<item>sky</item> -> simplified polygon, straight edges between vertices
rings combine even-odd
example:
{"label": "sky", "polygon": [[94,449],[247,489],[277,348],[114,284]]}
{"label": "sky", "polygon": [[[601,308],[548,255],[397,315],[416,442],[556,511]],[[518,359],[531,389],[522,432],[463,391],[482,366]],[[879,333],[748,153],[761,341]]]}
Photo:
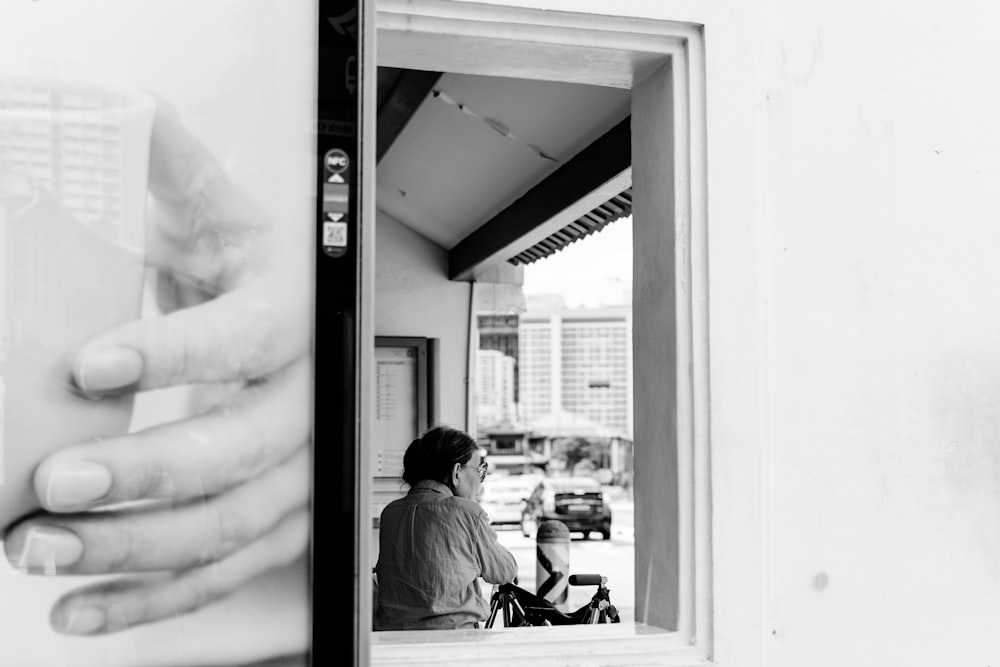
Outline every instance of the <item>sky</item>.
{"label": "sky", "polygon": [[632,271],[632,247],[631,242],[632,220],[631,216],[612,223],[599,232],[573,243],[549,257],[525,266],[523,291],[527,297],[545,294],[563,294],[569,307],[589,307],[630,303]]}

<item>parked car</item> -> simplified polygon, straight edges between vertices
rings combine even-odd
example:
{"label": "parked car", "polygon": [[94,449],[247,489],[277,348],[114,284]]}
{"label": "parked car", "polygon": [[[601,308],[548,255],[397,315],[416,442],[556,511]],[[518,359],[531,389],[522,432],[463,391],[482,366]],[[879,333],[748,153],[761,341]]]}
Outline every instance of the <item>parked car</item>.
{"label": "parked car", "polygon": [[610,539],[612,518],[610,508],[605,498],[601,484],[596,479],[589,477],[550,477],[541,480],[528,499],[522,512],[521,523],[522,534],[527,537],[534,537],[538,527],[543,522],[549,520],[557,520],[566,525],[570,532],[582,532],[585,538],[589,538],[590,532],[599,532],[604,540]]}
{"label": "parked car", "polygon": [[487,477],[483,484],[479,502],[486,512],[492,525],[509,525],[518,526],[521,522],[522,510],[526,501],[542,477],[538,475],[514,475],[492,476]]}

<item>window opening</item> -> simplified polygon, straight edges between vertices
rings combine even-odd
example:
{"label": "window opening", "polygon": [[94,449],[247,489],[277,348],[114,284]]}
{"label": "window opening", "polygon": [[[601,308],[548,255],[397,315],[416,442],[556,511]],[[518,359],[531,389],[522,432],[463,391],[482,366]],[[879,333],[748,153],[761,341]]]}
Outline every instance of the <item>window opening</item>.
{"label": "window opening", "polygon": [[[631,216],[617,220],[524,266],[524,312],[478,312],[475,395],[477,436],[491,468],[480,500],[501,541],[518,559],[520,585],[533,591],[538,588],[534,534],[539,518],[558,520],[570,526],[569,571],[607,575],[613,599],[623,621],[635,621],[632,423],[632,359],[631,312],[632,259]],[[518,478],[534,482],[523,487],[529,491],[543,479],[592,479],[600,482],[603,507],[612,514],[607,532],[580,522],[568,505],[536,503],[502,492]],[[592,590],[569,586],[566,605],[573,610],[588,601]],[[602,509],[588,506],[592,513]]]}
{"label": "window opening", "polygon": [[[485,9],[457,3],[418,7],[398,0],[386,0],[379,6],[379,67],[394,67],[605,86],[631,91],[631,127],[639,133],[630,139],[632,164],[588,194],[535,229],[552,234],[601,201],[635,185],[636,246],[644,250],[637,257],[636,276],[674,290],[667,298],[640,288],[633,326],[636,347],[646,346],[656,364],[638,364],[635,375],[645,385],[636,392],[635,427],[643,446],[636,458],[644,480],[637,488],[656,491],[653,505],[642,499],[642,533],[636,554],[643,622],[668,632],[642,635],[650,655],[685,655],[698,662],[711,654],[712,638],[711,542],[708,463],[706,208],[704,35],[702,24],[673,21],[636,21],[632,18],[495,6]],[[481,269],[490,270],[500,254],[524,249],[516,216],[506,216],[448,250],[448,277],[454,281],[477,280]],[[374,657],[432,655],[437,646],[432,642],[424,651],[407,637],[377,632],[371,639]],[[560,64],[562,55],[581,52],[595,65],[584,70]],[[552,405],[561,399],[563,388],[559,382],[540,391]],[[620,647],[587,642],[587,656],[598,650],[614,654]],[[458,55],[471,40],[478,48],[475,61]],[[468,656],[489,660],[477,642],[468,644]],[[535,656],[536,644],[515,642],[526,655]],[[409,197],[413,193],[401,187],[393,196]],[[552,332],[542,328],[534,335],[551,336]],[[474,409],[467,424],[475,426]]]}

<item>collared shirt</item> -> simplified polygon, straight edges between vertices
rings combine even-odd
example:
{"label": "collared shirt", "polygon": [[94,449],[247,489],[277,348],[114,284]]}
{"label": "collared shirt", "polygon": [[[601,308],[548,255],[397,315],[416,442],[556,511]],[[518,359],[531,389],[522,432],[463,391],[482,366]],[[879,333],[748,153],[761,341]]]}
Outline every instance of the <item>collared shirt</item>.
{"label": "collared shirt", "polygon": [[484,510],[475,501],[455,496],[449,487],[439,482],[425,480],[414,485],[406,496],[389,503],[381,514],[379,558],[376,567],[378,594],[374,625],[376,630],[400,630],[472,628],[487,618],[488,606],[479,588],[478,577],[493,585],[513,581],[517,573],[517,564],[513,555],[500,544]]}

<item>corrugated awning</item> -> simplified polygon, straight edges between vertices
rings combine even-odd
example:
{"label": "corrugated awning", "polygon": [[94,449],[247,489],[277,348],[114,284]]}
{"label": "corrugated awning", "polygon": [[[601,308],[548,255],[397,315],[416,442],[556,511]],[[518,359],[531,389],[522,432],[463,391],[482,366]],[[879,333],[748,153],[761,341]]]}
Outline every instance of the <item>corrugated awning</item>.
{"label": "corrugated awning", "polygon": [[576,241],[599,231],[611,223],[632,214],[632,192],[630,187],[536,244],[507,260],[512,265],[526,265],[549,256]]}

